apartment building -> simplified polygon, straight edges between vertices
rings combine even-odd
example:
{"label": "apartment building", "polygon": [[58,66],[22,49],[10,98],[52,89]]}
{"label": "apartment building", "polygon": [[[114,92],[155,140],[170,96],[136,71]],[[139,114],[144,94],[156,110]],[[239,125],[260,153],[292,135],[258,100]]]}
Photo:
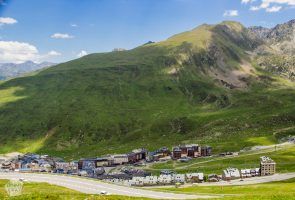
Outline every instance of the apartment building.
{"label": "apartment building", "polygon": [[261,157],[260,158],[260,172],[261,176],[263,176],[275,174],[276,170],[276,163],[269,157],[263,156]]}

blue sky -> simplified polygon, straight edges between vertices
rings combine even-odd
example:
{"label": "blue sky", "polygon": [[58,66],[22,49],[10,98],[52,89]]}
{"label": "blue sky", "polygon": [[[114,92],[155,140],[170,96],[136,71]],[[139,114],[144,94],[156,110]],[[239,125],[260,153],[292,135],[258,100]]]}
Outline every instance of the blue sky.
{"label": "blue sky", "polygon": [[227,20],[237,20],[246,26],[257,25],[271,27],[276,24],[285,22],[295,18],[295,0],[7,0],[0,0],[0,62],[22,62],[26,60],[62,62],[76,58],[87,53],[102,52],[110,51],[115,48],[131,49],[148,41],[161,41],[173,35],[193,28],[204,23],[212,24]]}

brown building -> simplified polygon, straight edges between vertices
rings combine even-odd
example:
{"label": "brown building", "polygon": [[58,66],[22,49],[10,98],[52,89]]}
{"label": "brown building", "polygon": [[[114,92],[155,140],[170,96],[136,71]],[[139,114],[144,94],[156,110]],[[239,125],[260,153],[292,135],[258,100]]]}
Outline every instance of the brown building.
{"label": "brown building", "polygon": [[182,145],[179,147],[181,151],[181,157],[187,157],[188,153],[188,149],[186,145]]}
{"label": "brown building", "polygon": [[154,160],[159,160],[160,158],[164,158],[171,155],[171,154],[170,150],[166,147],[163,147],[159,149],[154,152],[153,156]]}
{"label": "brown building", "polygon": [[199,145],[195,144],[188,144],[184,145],[181,145],[173,148],[172,155],[173,159],[177,159],[185,157],[189,157],[193,158],[200,157],[201,155],[201,147]]}
{"label": "brown building", "polygon": [[178,147],[174,147],[172,153],[172,158],[175,159],[180,159],[182,154],[182,150]]}
{"label": "brown building", "polygon": [[212,148],[213,147],[208,146],[204,146],[202,147],[201,148],[201,156],[211,156]]}
{"label": "brown building", "polygon": [[161,156],[164,157],[171,155],[171,154],[170,150],[166,147],[163,147],[158,150],[158,152],[163,155]]}
{"label": "brown building", "polygon": [[260,172],[261,176],[263,176],[275,174],[276,170],[276,163],[270,158],[265,156],[261,156],[263,157],[260,157]]}
{"label": "brown building", "polygon": [[21,163],[19,162],[12,162],[11,165],[11,169],[14,170],[22,168],[21,167]]}
{"label": "brown building", "polygon": [[131,153],[135,154],[136,160],[136,162],[141,160],[145,160],[147,156],[147,150],[143,148],[139,148],[141,149],[134,149]]}
{"label": "brown building", "polygon": [[186,145],[187,149],[187,156],[190,157],[194,158],[202,156],[201,155],[201,147],[199,145],[195,144],[189,144],[191,145]]}
{"label": "brown building", "polygon": [[96,167],[104,167],[112,165],[111,164],[108,158],[98,158],[94,161],[96,162]]}
{"label": "brown building", "polygon": [[114,154],[116,155],[111,155],[112,159],[113,159],[113,163],[114,165],[118,165],[127,164],[128,162],[128,155],[126,154]]}
{"label": "brown building", "polygon": [[137,154],[135,153],[129,153],[127,154],[128,156],[128,163],[133,163],[137,162]]}

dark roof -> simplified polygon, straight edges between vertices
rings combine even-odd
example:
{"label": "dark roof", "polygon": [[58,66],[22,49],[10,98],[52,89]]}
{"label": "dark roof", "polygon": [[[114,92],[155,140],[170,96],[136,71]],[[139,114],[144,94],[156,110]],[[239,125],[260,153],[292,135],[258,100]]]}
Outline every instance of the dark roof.
{"label": "dark roof", "polygon": [[180,147],[175,147],[174,146],[173,151],[181,151]]}
{"label": "dark roof", "polygon": [[130,179],[128,180],[132,179],[132,176],[131,175],[123,174],[116,174],[112,175],[104,175],[98,176],[98,179]]}
{"label": "dark roof", "polygon": [[108,161],[108,159],[106,158],[96,158],[95,161]]}
{"label": "dark roof", "polygon": [[82,158],[78,161],[96,161],[96,158]]}

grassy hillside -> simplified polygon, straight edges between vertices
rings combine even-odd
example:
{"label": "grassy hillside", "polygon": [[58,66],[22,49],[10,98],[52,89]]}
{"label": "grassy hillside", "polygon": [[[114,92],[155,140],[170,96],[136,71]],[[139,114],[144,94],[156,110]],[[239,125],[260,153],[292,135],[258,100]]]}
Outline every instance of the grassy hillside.
{"label": "grassy hillside", "polygon": [[[70,159],[85,156],[95,156],[108,153],[123,152],[142,146],[150,149],[177,144],[181,142],[190,142],[213,145],[214,151],[235,150],[260,143],[256,138],[267,137],[272,142],[277,142],[281,137],[294,134],[295,114],[295,83],[268,73],[259,68],[247,52],[251,51],[261,43],[245,30],[241,24],[234,22],[225,22],[215,26],[203,25],[198,28],[174,36],[163,42],[148,44],[128,51],[94,54],[49,68],[33,75],[14,79],[0,83],[0,153],[16,151],[26,152],[30,151],[62,156]],[[241,66],[245,63],[251,66],[249,72]],[[236,74],[248,74],[241,77]],[[289,132],[284,134],[287,127]]]}

